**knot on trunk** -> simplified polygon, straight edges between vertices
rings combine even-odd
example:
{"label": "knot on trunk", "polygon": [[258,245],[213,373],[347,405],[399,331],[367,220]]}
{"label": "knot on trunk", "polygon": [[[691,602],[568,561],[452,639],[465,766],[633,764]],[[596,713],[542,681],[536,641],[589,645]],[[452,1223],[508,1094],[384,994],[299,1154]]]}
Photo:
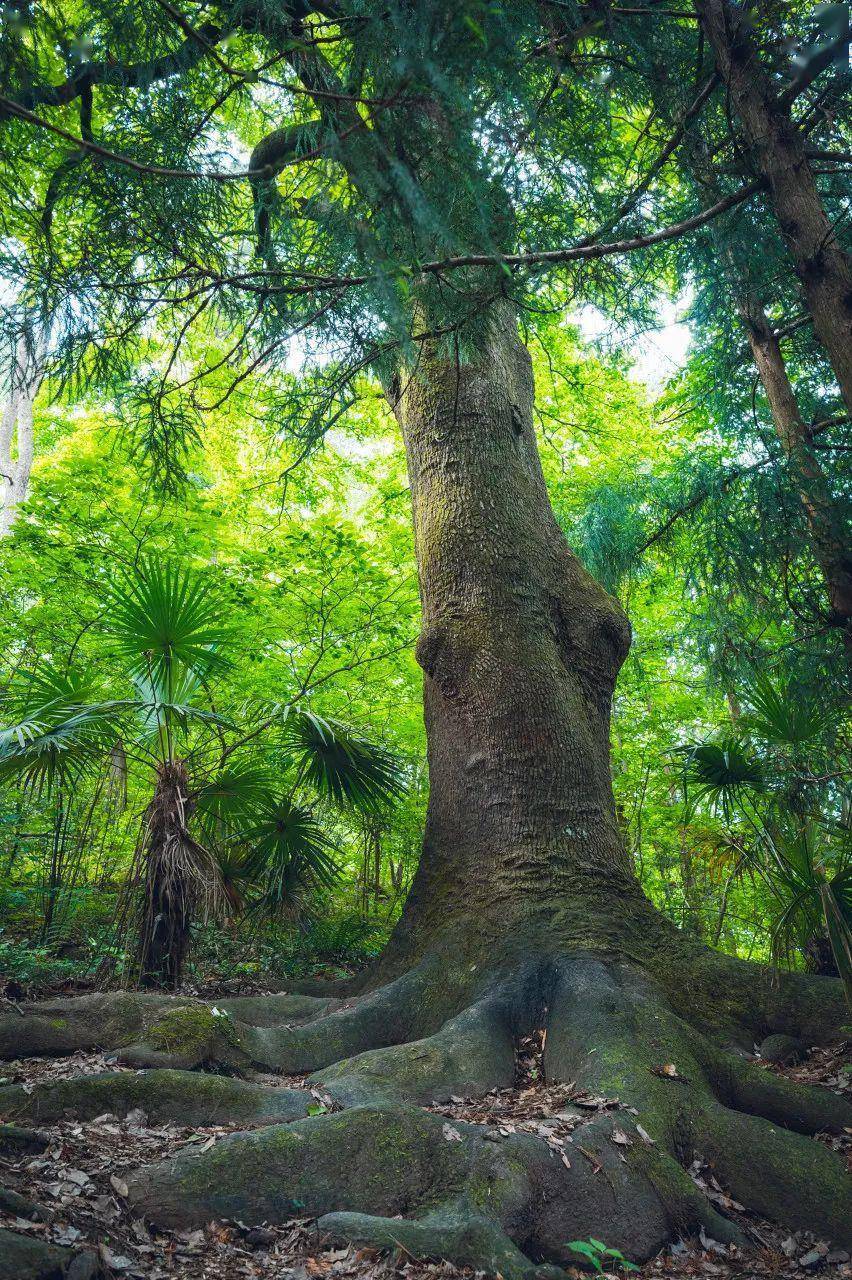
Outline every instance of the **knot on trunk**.
{"label": "knot on trunk", "polygon": [[551,597],[550,612],[554,635],[562,662],[566,669],[577,674],[583,679],[611,692],[620,669],[628,653],[631,641],[631,628],[626,615],[615,600],[602,593],[602,599],[568,603],[558,596]]}
{"label": "knot on trunk", "polygon": [[416,659],[427,677],[435,681],[444,696],[450,699],[457,697],[470,663],[470,654],[452,641],[445,631],[437,627],[427,627],[421,633],[416,644],[415,653]]}

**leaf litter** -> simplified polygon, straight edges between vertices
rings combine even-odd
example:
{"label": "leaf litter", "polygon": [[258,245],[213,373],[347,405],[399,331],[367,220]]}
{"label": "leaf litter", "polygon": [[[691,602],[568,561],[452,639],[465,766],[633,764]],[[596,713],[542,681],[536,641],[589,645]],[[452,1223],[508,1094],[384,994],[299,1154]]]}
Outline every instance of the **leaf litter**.
{"label": "leaf litter", "polygon": [[[0,1211],[0,1225],[35,1238],[97,1253],[105,1275],[130,1280],[333,1280],[481,1280],[482,1274],[440,1261],[421,1262],[404,1253],[384,1254],[368,1248],[331,1248],[310,1219],[300,1217],[285,1224],[213,1222],[191,1232],[153,1230],[126,1207],[127,1178],[133,1170],[190,1149],[200,1150],[245,1124],[187,1128],[172,1122],[153,1126],[139,1109],[122,1119],[108,1112],[88,1122],[69,1120],[40,1125],[51,1139],[45,1152],[0,1160],[0,1184],[49,1209],[41,1221]],[[797,1280],[817,1273],[823,1280],[852,1280],[852,1263],[846,1253],[806,1232],[789,1233],[746,1212],[726,1191],[707,1164],[697,1159],[688,1172],[720,1211],[735,1220],[755,1242],[756,1250],[747,1252],[717,1242],[702,1231],[698,1238],[675,1242],[642,1267],[639,1274],[647,1280]],[[570,1145],[573,1133],[600,1111],[633,1113],[616,1099],[589,1094],[568,1083],[547,1083],[542,1067],[543,1033],[536,1033],[520,1044],[514,1085],[476,1099],[455,1097],[429,1109],[445,1117],[445,1138],[455,1142],[455,1122],[479,1124],[500,1133],[526,1132],[538,1136],[568,1161],[581,1144]],[[21,1059],[4,1065],[4,1082],[30,1083],[118,1069],[99,1053],[78,1053],[61,1060]],[[844,1092],[850,1085],[841,1054],[813,1049],[806,1063],[794,1068],[770,1068],[790,1077]],[[651,1137],[634,1120],[612,1131],[615,1145]],[[305,1077],[264,1076],[264,1083],[305,1088]],[[852,1148],[852,1134],[829,1141]],[[586,1274],[569,1265],[567,1275],[579,1278]]]}

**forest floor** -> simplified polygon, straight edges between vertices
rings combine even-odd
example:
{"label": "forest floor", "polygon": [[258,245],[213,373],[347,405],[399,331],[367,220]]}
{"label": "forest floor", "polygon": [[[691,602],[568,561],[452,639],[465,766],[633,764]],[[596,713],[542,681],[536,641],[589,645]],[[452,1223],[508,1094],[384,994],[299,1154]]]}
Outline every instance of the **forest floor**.
{"label": "forest floor", "polygon": [[[42,1126],[46,1148],[37,1154],[0,1158],[0,1185],[44,1206],[43,1222],[0,1211],[0,1225],[41,1239],[97,1252],[105,1275],[138,1280],[267,1280],[472,1280],[474,1275],[442,1263],[420,1263],[401,1252],[391,1257],[365,1249],[329,1247],[308,1218],[282,1226],[222,1221],[191,1232],[152,1231],[127,1211],[125,1178],[132,1170],[192,1147],[204,1151],[238,1126],[182,1127],[176,1124],[152,1125],[140,1110],[120,1119],[108,1113],[87,1122],[70,1120]],[[711,1169],[696,1161],[689,1173],[719,1209],[739,1223],[756,1247],[747,1253],[705,1237],[679,1241],[640,1269],[645,1280],[686,1280],[692,1276],[722,1280],[803,1280],[807,1275],[852,1280],[852,1262],[844,1251],[830,1252],[828,1244],[805,1232],[789,1233],[746,1212],[718,1184]],[[495,1127],[502,1132],[527,1131],[538,1135],[565,1159],[588,1158],[572,1135],[594,1111],[619,1108],[618,1099],[593,1097],[566,1084],[548,1084],[541,1073],[542,1035],[537,1035],[520,1045],[515,1085],[476,1099],[455,1098],[431,1108],[448,1119]],[[37,1081],[116,1069],[101,1053],[79,1053],[63,1060],[17,1059],[2,1067],[3,1083],[33,1084]],[[813,1049],[797,1068],[766,1068],[840,1092],[852,1092],[846,1047],[833,1050]],[[843,1151],[852,1166],[852,1134],[823,1139]],[[286,1087],[306,1087],[304,1078],[263,1076],[262,1081]]]}

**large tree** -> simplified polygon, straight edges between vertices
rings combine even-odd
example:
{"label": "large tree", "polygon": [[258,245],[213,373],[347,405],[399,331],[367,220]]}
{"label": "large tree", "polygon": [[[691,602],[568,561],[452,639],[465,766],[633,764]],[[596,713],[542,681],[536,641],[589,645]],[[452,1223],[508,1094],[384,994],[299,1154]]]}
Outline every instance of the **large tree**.
{"label": "large tree", "polygon": [[[666,265],[648,254],[758,196],[763,181],[735,182],[709,209],[671,198],[669,141],[656,154],[646,122],[641,47],[661,18],[674,56],[706,59],[688,14],[637,10],[625,34],[603,6],[356,3],[203,2],[83,5],[78,30],[68,30],[67,5],[46,6],[35,27],[23,16],[4,47],[4,164],[19,179],[7,222],[42,226],[39,266],[69,370],[124,379],[156,319],[175,334],[173,358],[149,361],[134,404],[154,435],[188,431],[222,357],[190,370],[177,356],[184,335],[228,329],[235,392],[249,370],[266,369],[273,411],[305,450],[348,404],[365,369],[377,378],[399,423],[408,460],[423,618],[417,656],[423,670],[431,793],[422,855],[412,892],[384,957],[346,992],[226,1002],[215,1015],[154,996],[103,995],[29,1010],[0,1026],[6,1052],[60,1052],[89,1043],[120,1047],[124,1061],[153,1068],[210,1064],[310,1072],[342,1111],[225,1140],[204,1155],[140,1173],[130,1187],[136,1210],[162,1223],[282,1218],[300,1204],[338,1235],[444,1256],[514,1278],[566,1257],[566,1241],[593,1234],[639,1259],[698,1223],[720,1240],[742,1240],[684,1172],[698,1152],[736,1196],[760,1212],[849,1241],[848,1180],[837,1155],[804,1135],[852,1122],[845,1103],[771,1077],[739,1056],[768,1031],[828,1037],[843,1018],[839,984],[800,975],[777,975],[706,950],[656,913],[637,886],[617,821],[609,770],[610,699],[631,638],[626,615],[573,554],[551,509],[534,436],[531,362],[523,338],[536,316],[577,296],[640,313]],[[537,1139],[451,1131],[416,1104],[511,1083],[517,1037],[546,1027],[545,1071],[637,1110],[596,1115],[564,1163]],[[15,1108],[44,1116],[69,1104],[69,1090],[14,1094]],[[171,1077],[144,1077],[161,1111],[186,1106]],[[32,200],[21,195],[31,156],[50,178]],[[70,1105],[103,1111],[105,1094],[79,1082]],[[701,61],[692,116],[715,90]],[[198,1109],[219,1085],[199,1072],[192,1086]],[[275,371],[275,358],[304,354],[301,376]],[[284,1101],[258,1096],[258,1116],[281,1118]]]}

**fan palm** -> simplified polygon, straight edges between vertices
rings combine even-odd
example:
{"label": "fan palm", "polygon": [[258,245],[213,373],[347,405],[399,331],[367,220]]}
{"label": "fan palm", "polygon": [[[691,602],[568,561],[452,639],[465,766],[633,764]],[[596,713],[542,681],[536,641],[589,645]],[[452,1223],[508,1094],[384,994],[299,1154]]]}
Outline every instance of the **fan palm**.
{"label": "fan palm", "polygon": [[713,811],[719,811],[729,821],[734,811],[746,804],[749,796],[766,794],[766,780],[763,766],[759,758],[750,751],[746,743],[731,737],[715,741],[706,741],[678,749],[684,760],[683,773],[685,793],[688,803],[691,791],[691,807],[703,802]]}
{"label": "fan palm", "polygon": [[838,974],[843,982],[847,1000],[852,1010],[852,842],[847,831],[839,828],[832,830],[813,820],[800,821],[796,815],[764,824],[761,853],[767,865],[767,880],[782,903],[782,909],[773,926],[772,941],[775,958],[788,957],[794,948],[805,950],[812,939],[824,927]]}
{"label": "fan palm", "polygon": [[852,1009],[852,838],[848,827],[828,814],[813,809],[836,807],[836,796],[818,790],[819,779],[809,765],[809,753],[827,725],[823,706],[794,695],[789,687],[762,675],[754,677],[742,695],[748,706],[741,734],[698,743],[679,749],[683,762],[684,794],[691,809],[700,803],[730,822],[740,819],[747,824],[750,838],[736,841],[741,866],[757,871],[765,880],[780,906],[770,933],[774,958],[789,960],[794,949],[806,952],[816,938],[827,936],[833,960]]}
{"label": "fan palm", "polygon": [[331,889],[340,876],[333,843],[308,807],[294,803],[289,799],[269,795],[255,815],[255,822],[243,833],[247,847],[246,872],[259,890],[254,904],[269,915],[290,917],[299,920],[309,913],[309,905],[317,891]]}
{"label": "fan palm", "polygon": [[[209,708],[209,681],[225,672],[228,638],[204,576],[193,571],[147,560],[110,590],[105,631],[111,651],[126,673],[129,697],[98,701],[93,682],[45,663],[23,680],[6,701],[19,701],[19,716],[0,733],[0,782],[14,780],[41,794],[73,787],[89,772],[120,756],[146,768],[153,777],[153,792],[145,810],[132,881],[142,887],[136,948],[142,984],[173,988],[179,983],[193,924],[199,914],[234,912],[254,883],[254,903],[274,913],[300,914],[311,894],[334,883],[336,866],[332,845],[313,813],[297,798],[305,792],[334,805],[373,809],[392,800],[402,787],[399,766],[387,752],[337,724],[293,705],[276,705],[240,729]],[[219,768],[205,768],[203,747],[212,742],[219,754]],[[267,764],[233,757],[263,745]]]}

